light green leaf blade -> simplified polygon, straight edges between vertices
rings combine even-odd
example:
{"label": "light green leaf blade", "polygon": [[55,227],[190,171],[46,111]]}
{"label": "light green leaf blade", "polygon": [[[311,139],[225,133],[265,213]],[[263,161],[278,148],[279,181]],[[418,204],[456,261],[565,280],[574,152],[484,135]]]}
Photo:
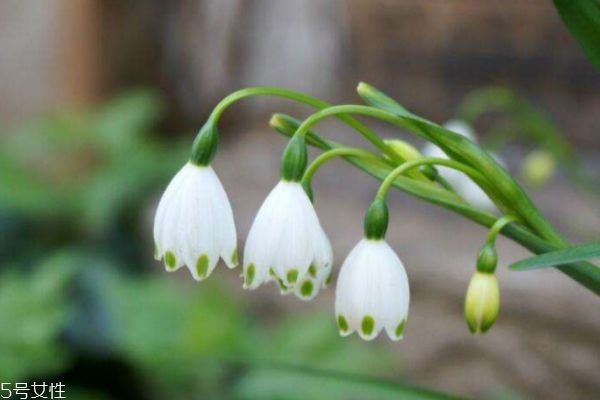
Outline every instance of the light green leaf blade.
{"label": "light green leaf blade", "polygon": [[520,271],[536,269],[561,265],[574,262],[589,260],[600,256],[600,242],[595,242],[578,246],[574,246],[533,257],[528,258],[512,264],[508,267],[511,269]]}
{"label": "light green leaf blade", "polygon": [[596,0],[554,0],[554,3],[565,25],[580,45],[588,58],[596,68],[600,71],[600,3]]}

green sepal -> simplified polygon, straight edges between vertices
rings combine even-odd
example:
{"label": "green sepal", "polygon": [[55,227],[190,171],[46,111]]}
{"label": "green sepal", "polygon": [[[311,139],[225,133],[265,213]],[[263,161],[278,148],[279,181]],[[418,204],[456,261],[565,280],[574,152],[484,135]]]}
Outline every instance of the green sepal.
{"label": "green sepal", "polygon": [[309,182],[304,182],[303,181],[302,186],[304,190],[311,202],[311,203],[314,202],[313,193],[312,187],[311,186]]}
{"label": "green sepal", "polygon": [[384,199],[376,198],[369,207],[366,213],[364,221],[364,232],[367,239],[378,240],[384,238],[387,230],[389,218],[388,208]]}
{"label": "green sepal", "polygon": [[202,127],[198,133],[192,145],[190,160],[193,164],[200,166],[208,166],[215,156],[218,145],[219,135],[216,123],[215,124],[210,118]]}
{"label": "green sepal", "polygon": [[494,246],[488,243],[486,243],[481,249],[478,255],[476,267],[477,267],[477,271],[484,273],[493,273],[496,269],[498,258],[497,252]]}
{"label": "green sepal", "polygon": [[294,135],[286,147],[283,154],[281,164],[281,178],[286,181],[295,182],[300,182],[306,169],[308,156],[307,153],[307,147],[303,136],[298,135]]}

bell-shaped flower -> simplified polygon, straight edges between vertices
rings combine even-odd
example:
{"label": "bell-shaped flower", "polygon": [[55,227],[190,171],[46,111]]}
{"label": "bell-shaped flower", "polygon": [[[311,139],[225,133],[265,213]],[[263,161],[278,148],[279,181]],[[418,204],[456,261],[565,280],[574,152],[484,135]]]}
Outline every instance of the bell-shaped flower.
{"label": "bell-shaped flower", "polygon": [[[439,173],[457,192],[466,201],[470,204],[478,208],[490,211],[495,211],[496,207],[483,190],[467,176],[463,173],[454,169],[442,166],[436,166]],[[477,142],[474,132],[470,126],[464,122],[459,120],[449,120],[444,126],[445,128],[463,136],[472,141]],[[429,141],[424,146],[421,152],[425,157],[431,157],[449,159],[442,149]],[[503,163],[496,155],[493,155],[498,162]]]}
{"label": "bell-shaped flower", "polygon": [[234,268],[237,264],[236,233],[232,210],[227,196],[216,174],[210,165],[200,166],[189,161],[171,180],[160,201],[156,212],[154,224],[155,258],[164,260],[167,271],[174,271],[185,264],[194,278],[199,281],[209,277],[220,257],[229,268]]}
{"label": "bell-shaped flower", "polygon": [[348,255],[341,268],[337,282],[335,306],[335,312],[339,330],[342,336],[348,336],[356,330],[363,340],[370,340],[375,338],[383,328],[392,340],[402,339],[406,323],[410,298],[408,279],[403,264],[392,248],[383,239],[375,240],[365,238],[360,241]]}
{"label": "bell-shaped flower", "polygon": [[312,298],[327,277],[322,278],[331,267],[332,259],[330,244],[320,224],[312,203],[300,183],[282,180],[277,184],[264,201],[257,214],[248,235],[244,251],[244,288],[254,289],[266,281],[276,280],[284,294],[293,290],[301,298]]}

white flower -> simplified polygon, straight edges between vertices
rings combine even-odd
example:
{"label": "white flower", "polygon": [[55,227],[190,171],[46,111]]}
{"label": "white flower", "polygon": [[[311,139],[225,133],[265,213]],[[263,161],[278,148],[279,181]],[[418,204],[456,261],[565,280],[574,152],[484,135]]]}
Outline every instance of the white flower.
{"label": "white flower", "polygon": [[[467,176],[461,172],[447,167],[439,166],[435,166],[440,174],[457,192],[462,198],[470,204],[478,208],[490,211],[495,211],[496,207],[483,190]],[[475,135],[471,127],[463,121],[457,120],[450,120],[444,126],[445,128],[463,136],[474,142],[477,142]],[[423,148],[421,152],[425,157],[431,157],[448,159],[448,156],[439,147],[429,141]],[[497,156],[493,155],[496,160],[502,164],[502,162]]]}
{"label": "white flower", "polygon": [[350,253],[342,265],[337,282],[335,308],[335,312],[341,336],[346,336],[355,331],[366,341],[375,338],[383,328],[392,340],[398,340],[402,338],[407,318],[410,298],[408,279],[402,262],[385,240],[370,240],[365,238],[360,241]]}
{"label": "white flower", "polygon": [[237,264],[236,233],[232,210],[226,194],[214,170],[209,166],[197,166],[189,161],[175,176],[170,182],[161,199],[156,212],[154,226],[155,256],[158,260],[163,259],[167,270],[173,271],[186,264],[194,279],[199,281],[209,277],[221,256],[229,268],[234,268]]}
{"label": "white flower", "polygon": [[314,296],[327,278],[332,262],[331,246],[320,224],[312,204],[299,182],[288,182],[281,180],[266,198],[258,212],[248,235],[244,251],[244,288],[254,289],[264,282],[275,280],[284,294],[293,291],[301,298],[310,299]]}

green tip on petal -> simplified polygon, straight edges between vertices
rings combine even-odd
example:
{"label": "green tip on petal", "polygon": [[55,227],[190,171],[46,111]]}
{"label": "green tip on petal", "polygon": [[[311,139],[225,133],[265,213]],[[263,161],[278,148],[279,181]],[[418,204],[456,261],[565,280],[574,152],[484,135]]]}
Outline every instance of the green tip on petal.
{"label": "green tip on petal", "polygon": [[270,268],[269,271],[270,276],[278,283],[279,287],[282,292],[286,291],[289,289],[288,287],[282,279],[277,276],[273,268]]}
{"label": "green tip on petal", "polygon": [[196,270],[199,276],[199,277],[203,278],[207,276],[208,270],[209,259],[207,255],[203,253],[198,259],[196,265]]}
{"label": "green tip on petal", "polygon": [[286,276],[288,283],[292,284],[296,283],[296,282],[298,278],[298,270],[296,269],[292,269],[288,271]]}
{"label": "green tip on petal", "polygon": [[255,268],[254,264],[250,264],[247,268],[246,270],[245,277],[245,284],[246,286],[250,286],[252,283],[254,279],[255,275]]}
{"label": "green tip on petal", "polygon": [[303,282],[301,286],[300,291],[303,297],[310,297],[311,293],[312,294],[314,286],[312,282],[313,281],[308,280],[304,282]]}
{"label": "green tip on petal", "polygon": [[339,315],[337,319],[338,327],[341,332],[347,332],[349,328],[347,321],[343,315]]}
{"label": "green tip on petal", "polygon": [[495,321],[495,319],[491,319],[493,320],[486,320],[482,321],[480,329],[480,333],[485,333],[494,325]]}
{"label": "green tip on petal", "polygon": [[233,252],[230,259],[233,266],[237,266],[239,262],[238,254],[237,249],[236,247],[233,251]]}
{"label": "green tip on petal", "polygon": [[308,270],[309,273],[311,277],[316,278],[317,274],[317,272],[316,268],[314,264],[311,264]]}
{"label": "green tip on petal", "polygon": [[365,316],[362,321],[361,324],[361,329],[364,335],[369,335],[373,332],[375,324],[375,323],[374,319],[370,316]]}
{"label": "green tip on petal", "polygon": [[167,251],[164,256],[164,260],[166,268],[166,269],[170,271],[175,269],[177,261],[175,256],[173,252],[169,251]]}
{"label": "green tip on petal", "polygon": [[402,338],[406,324],[406,319],[399,323],[395,330],[395,334],[397,336],[395,337]]}

